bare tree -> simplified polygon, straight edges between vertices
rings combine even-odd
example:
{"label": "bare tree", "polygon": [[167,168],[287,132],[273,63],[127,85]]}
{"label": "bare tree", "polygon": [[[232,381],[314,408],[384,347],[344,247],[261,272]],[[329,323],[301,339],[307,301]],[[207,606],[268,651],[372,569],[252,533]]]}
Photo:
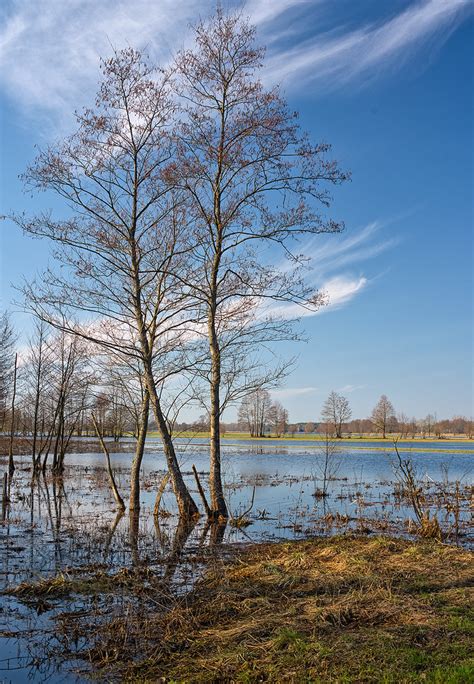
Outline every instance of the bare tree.
{"label": "bare tree", "polygon": [[431,437],[436,420],[436,416],[432,414],[428,414],[422,421],[423,433],[423,437]]}
{"label": "bare tree", "polygon": [[66,267],[62,273],[45,272],[41,283],[32,283],[24,289],[29,305],[41,319],[139,363],[161,437],[180,514],[185,517],[197,514],[197,508],[182,477],[161,399],[166,380],[183,369],[183,342],[194,319],[188,312],[187,301],[174,274],[186,268],[187,244],[179,199],[164,179],[173,151],[169,126],[174,110],[169,91],[169,76],[152,69],[136,51],[127,48],[102,64],[103,79],[94,108],[77,115],[78,131],[59,145],[44,150],[24,176],[28,187],[56,192],[74,212],[68,219],[56,220],[48,213],[29,219],[17,215],[16,220],[31,236],[48,238],[55,244],[55,259]]}
{"label": "bare tree", "polygon": [[47,407],[51,399],[52,381],[51,375],[53,359],[53,347],[47,337],[47,326],[44,322],[37,319],[34,325],[34,329],[29,341],[28,352],[22,368],[22,420],[24,428],[31,436],[31,451],[33,472],[37,467],[45,442],[48,420],[46,415]]}
{"label": "bare tree", "polygon": [[[88,353],[87,346],[82,339],[61,331],[50,341],[49,371],[47,378],[48,384],[47,389],[51,407],[48,432],[44,444],[44,454],[42,466],[42,471],[46,470],[49,455],[52,451],[52,472],[57,475],[63,475],[65,459],[72,437],[76,430],[81,413],[85,410],[89,394],[89,390],[93,380],[88,364]],[[41,451],[36,457],[36,470],[40,466]]]}
{"label": "bare tree", "polygon": [[3,312],[0,317],[0,432],[4,432],[8,411],[8,397],[10,396],[12,387],[12,375],[14,356],[15,333],[8,312]]}
{"label": "bare tree", "polygon": [[253,392],[244,398],[241,403],[238,414],[239,422],[247,428],[251,437],[263,437],[265,434],[265,428],[270,419],[270,413],[272,406],[270,394],[267,390],[259,389]]}
{"label": "bare tree", "polygon": [[32,366],[34,387],[33,402],[32,439],[32,465],[34,470],[36,461],[36,457],[39,425],[40,402],[42,397],[43,383],[45,375],[44,371],[45,361],[44,357],[45,345],[46,324],[42,321],[36,321],[35,328],[35,334],[36,338],[35,342],[30,342],[30,348],[31,356],[30,361]]}
{"label": "bare tree", "polygon": [[277,437],[281,437],[286,432],[288,424],[288,411],[284,408],[280,402],[276,401],[271,404],[268,414],[268,423],[271,430]]}
{"label": "bare tree", "polygon": [[398,431],[402,437],[407,437],[409,431],[410,423],[408,416],[402,412],[398,414],[397,419],[397,425]]}
{"label": "bare tree", "polygon": [[[210,362],[209,383],[210,407],[210,472],[211,506],[216,516],[228,517],[222,487],[219,427],[224,403],[221,393],[224,382],[223,371],[227,358],[245,345],[247,356],[252,345],[289,337],[289,327],[276,323],[263,304],[268,301],[289,302],[315,309],[324,302],[324,296],[304,284],[299,267],[305,261],[292,252],[298,237],[342,230],[342,225],[320,215],[316,205],[327,207],[331,201],[327,186],[340,184],[349,177],[328,156],[328,144],[311,145],[298,128],[295,114],[291,113],[277,88],[266,91],[258,79],[264,52],[255,46],[255,30],[237,14],[226,15],[219,9],[210,22],[198,24],[195,32],[196,46],[178,55],[179,93],[184,103],[183,121],[179,131],[179,154],[173,181],[186,192],[189,212],[196,235],[194,295],[206,316]],[[289,256],[293,269],[278,268],[282,255]],[[263,246],[276,248],[266,251],[262,259]],[[246,374],[238,367],[240,377]]]}
{"label": "bare tree", "polygon": [[350,420],[352,413],[348,400],[343,396],[334,391],[331,391],[323,406],[321,415],[324,422],[331,426],[333,433],[338,438],[342,438],[342,432],[343,424]]}
{"label": "bare tree", "polygon": [[386,395],[382,395],[374,409],[371,416],[371,420],[376,430],[382,433],[383,440],[386,438],[386,434],[391,428],[395,420],[395,411],[393,406]]}
{"label": "bare tree", "polygon": [[9,455],[8,462],[8,467],[9,477],[12,478],[15,468],[13,454],[13,443],[16,427],[15,416],[17,384],[18,358],[18,354],[15,352],[14,359],[13,371],[12,394],[11,400],[10,423]]}
{"label": "bare tree", "polygon": [[339,445],[331,436],[330,430],[326,428],[324,440],[318,448],[319,453],[315,465],[315,478],[321,482],[321,486],[314,491],[314,496],[318,498],[326,498],[328,495],[328,485],[331,480],[334,479],[341,465],[341,458]]}

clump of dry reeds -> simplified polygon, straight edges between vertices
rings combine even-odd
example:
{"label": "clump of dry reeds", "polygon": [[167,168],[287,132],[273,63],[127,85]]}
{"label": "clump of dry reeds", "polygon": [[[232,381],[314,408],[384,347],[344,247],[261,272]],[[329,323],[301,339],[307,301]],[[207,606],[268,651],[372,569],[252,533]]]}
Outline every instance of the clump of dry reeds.
{"label": "clump of dry reeds", "polygon": [[159,585],[159,578],[146,567],[134,568],[122,568],[113,574],[93,566],[89,570],[87,567],[81,568],[81,575],[77,572],[62,572],[50,577],[43,578],[37,581],[25,582],[6,590],[5,594],[14,595],[24,599],[57,598],[74,595],[97,594],[112,594],[119,589],[123,591],[125,589],[132,593],[141,593],[148,588]]}
{"label": "clump of dry reeds", "polygon": [[399,478],[402,487],[401,491],[410,502],[417,522],[414,526],[414,531],[422,537],[428,539],[434,539],[441,541],[443,537],[442,531],[436,515],[431,515],[425,504],[426,503],[423,489],[417,480],[415,469],[410,459],[402,459],[396,443],[394,445],[397,458],[396,474]]}

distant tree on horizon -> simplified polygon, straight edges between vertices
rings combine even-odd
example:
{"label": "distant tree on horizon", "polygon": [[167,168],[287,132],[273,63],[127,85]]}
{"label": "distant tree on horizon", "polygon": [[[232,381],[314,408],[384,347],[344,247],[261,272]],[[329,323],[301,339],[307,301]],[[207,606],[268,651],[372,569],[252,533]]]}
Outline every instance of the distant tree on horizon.
{"label": "distant tree on horizon", "polygon": [[348,399],[334,391],[331,391],[323,406],[321,415],[324,422],[333,429],[333,432],[339,440],[342,436],[342,425],[350,420],[352,413]]}
{"label": "distant tree on horizon", "polygon": [[372,411],[371,420],[376,430],[382,433],[383,440],[386,438],[386,434],[392,427],[396,420],[394,407],[386,395],[382,395],[377,404]]}
{"label": "distant tree on horizon", "polygon": [[288,411],[284,408],[280,402],[272,402],[269,391],[262,389],[257,389],[250,393],[243,399],[239,408],[238,415],[239,424],[242,428],[247,429],[251,437],[263,437],[268,427],[278,438],[288,430]]}
{"label": "distant tree on horizon", "polygon": [[269,426],[276,437],[279,437],[287,431],[288,423],[288,412],[279,401],[275,401],[270,407],[268,414],[268,420]]}
{"label": "distant tree on horizon", "polygon": [[264,389],[257,389],[248,395],[243,399],[239,408],[238,415],[239,423],[247,428],[251,437],[263,437],[268,416],[271,405],[271,400],[269,392]]}

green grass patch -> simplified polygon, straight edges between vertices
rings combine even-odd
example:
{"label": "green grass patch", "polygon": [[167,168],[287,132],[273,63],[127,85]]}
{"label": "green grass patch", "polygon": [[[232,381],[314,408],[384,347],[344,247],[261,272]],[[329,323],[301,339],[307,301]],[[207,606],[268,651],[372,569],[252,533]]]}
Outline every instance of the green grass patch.
{"label": "green grass patch", "polygon": [[[293,436],[287,434],[278,438],[270,436],[261,438],[250,437],[248,433],[229,433],[222,434],[223,445],[227,447],[234,447],[241,446],[238,441],[249,441],[263,446],[267,445],[269,449],[275,448],[274,441],[284,440],[283,448],[299,448],[302,442],[306,449],[321,449],[320,445],[313,442],[321,442],[322,446],[326,439],[321,436],[297,435]],[[398,441],[399,448],[404,451],[414,451],[418,453],[472,454],[472,450],[459,448],[449,448],[449,440],[427,440],[419,439]],[[350,450],[389,452],[393,451],[393,441],[398,437],[386,438],[386,445],[382,446],[362,445],[358,444],[359,438],[347,438],[336,440],[336,444],[346,447],[350,445]],[[194,439],[209,439],[209,432],[184,432],[175,434],[176,438]],[[382,438],[370,437],[365,437],[360,441],[369,442],[380,442]],[[149,432],[147,436],[151,438],[159,438],[159,432]],[[441,444],[442,448],[435,448],[428,446],[418,446],[419,445]],[[411,442],[416,442],[417,447],[403,446]],[[463,439],[462,441],[468,444],[474,440]]]}
{"label": "green grass patch", "polygon": [[[433,443],[442,444],[452,441],[460,441],[473,444],[474,440],[462,437],[452,437],[440,439],[432,438],[424,439],[420,437],[413,438],[405,438],[401,440],[399,434],[387,435],[386,440],[379,436],[370,435],[347,437],[335,440],[338,443],[347,443],[354,444],[358,441],[385,441],[389,446],[394,440],[398,440],[400,444],[415,442],[422,444],[429,444]],[[269,435],[262,437],[251,437],[249,433],[228,431],[221,434],[221,438],[227,440],[231,439],[240,440],[253,441],[257,443],[264,443],[269,440],[316,441],[326,442],[325,436],[319,434],[315,434],[295,433],[297,434],[286,433],[277,438],[275,435]],[[210,435],[208,431],[195,432],[191,431],[175,432],[175,437],[191,439],[194,438],[209,439]],[[161,434],[157,431],[148,431],[147,436],[151,438],[159,438]]]}

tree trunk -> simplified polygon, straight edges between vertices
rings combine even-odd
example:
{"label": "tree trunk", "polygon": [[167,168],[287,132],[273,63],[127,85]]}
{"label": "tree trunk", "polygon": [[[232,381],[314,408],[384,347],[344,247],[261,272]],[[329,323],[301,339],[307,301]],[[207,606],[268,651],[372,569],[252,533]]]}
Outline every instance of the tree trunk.
{"label": "tree trunk", "polygon": [[[152,363],[153,345],[153,334],[149,340],[144,320],[141,301],[142,292],[136,248],[134,227],[131,232],[130,244],[132,252],[132,285],[134,292],[134,299],[135,319],[137,324],[144,369],[144,377],[145,385],[148,390],[154,415],[160,434],[174,492],[177,502],[180,518],[191,518],[199,515],[199,511],[184,482],[176,456],[169,428],[162,410],[153,373]],[[135,219],[136,206],[133,214]]]}
{"label": "tree trunk", "polygon": [[130,511],[138,511],[140,508],[140,472],[144,451],[145,442],[148,424],[150,397],[148,389],[145,389],[142,404],[135,453],[131,468],[131,479],[130,500],[129,505]]}
{"label": "tree trunk", "polygon": [[199,512],[198,508],[190,494],[181,474],[170,432],[162,411],[151,368],[147,367],[145,373],[146,384],[149,392],[153,411],[163,444],[164,452],[166,459],[174,493],[176,498],[180,517],[187,518],[198,516]]}
{"label": "tree trunk", "polygon": [[38,432],[39,411],[41,388],[42,360],[43,342],[42,331],[39,338],[38,361],[35,388],[35,401],[34,406],[33,429],[32,459],[33,472],[35,471],[36,463],[36,451]]}
{"label": "tree trunk", "polygon": [[209,332],[209,343],[211,359],[211,382],[210,395],[211,399],[210,414],[210,479],[209,479],[212,514],[215,518],[228,519],[228,512],[223,493],[221,469],[220,432],[220,398],[221,364],[220,353],[215,326],[214,312],[211,311],[210,319],[208,324]]}
{"label": "tree trunk", "polygon": [[139,548],[138,544],[139,538],[139,526],[140,514],[138,509],[130,509],[129,514],[129,536],[132,559],[132,566],[134,567],[138,566],[140,561],[139,554]]}
{"label": "tree trunk", "polygon": [[15,470],[13,455],[13,443],[15,427],[15,402],[16,398],[17,376],[17,369],[18,355],[16,352],[15,357],[14,365],[13,388],[11,410],[11,424],[9,446],[9,452],[8,467],[9,477],[11,478]]}
{"label": "tree trunk", "polygon": [[192,467],[199,493],[205,509],[208,519],[212,518],[213,514],[209,506],[206,498],[205,493],[201,484],[197,470],[193,463]]}

